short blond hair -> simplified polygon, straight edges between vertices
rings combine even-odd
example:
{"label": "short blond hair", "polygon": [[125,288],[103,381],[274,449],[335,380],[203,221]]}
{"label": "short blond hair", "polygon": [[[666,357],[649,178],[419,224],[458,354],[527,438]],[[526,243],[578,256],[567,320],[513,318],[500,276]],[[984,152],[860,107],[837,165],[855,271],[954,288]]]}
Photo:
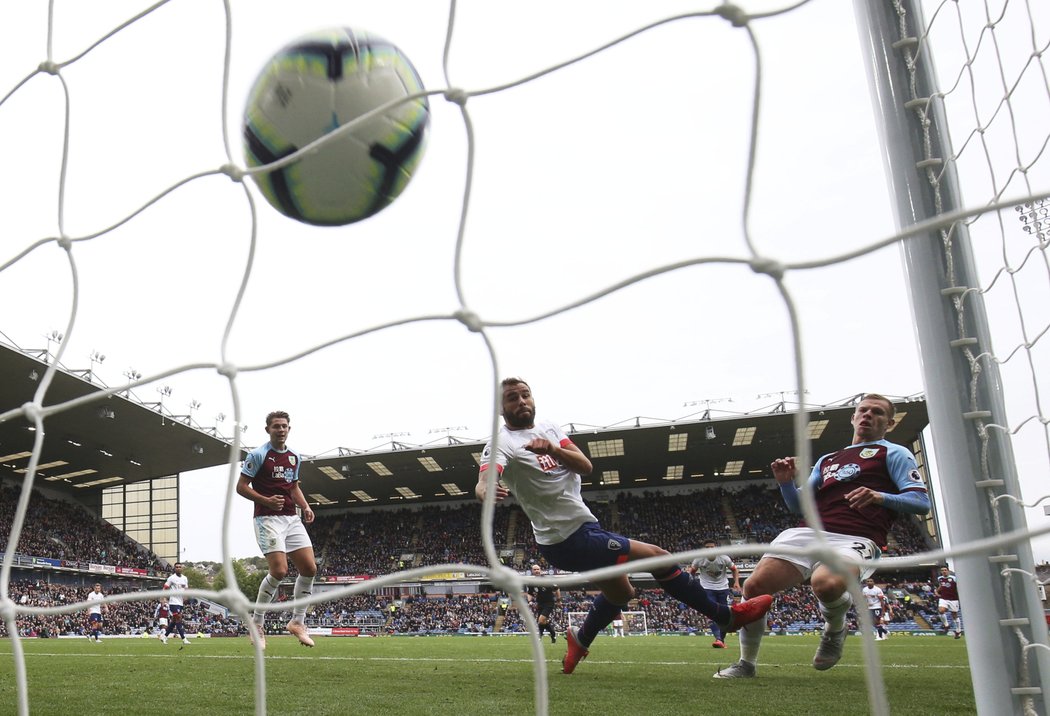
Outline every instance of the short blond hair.
{"label": "short blond hair", "polygon": [[892,400],[883,395],[876,393],[866,393],[861,396],[860,400],[877,400],[886,403],[888,407],[888,414],[890,419],[893,419],[895,414],[895,406]]}

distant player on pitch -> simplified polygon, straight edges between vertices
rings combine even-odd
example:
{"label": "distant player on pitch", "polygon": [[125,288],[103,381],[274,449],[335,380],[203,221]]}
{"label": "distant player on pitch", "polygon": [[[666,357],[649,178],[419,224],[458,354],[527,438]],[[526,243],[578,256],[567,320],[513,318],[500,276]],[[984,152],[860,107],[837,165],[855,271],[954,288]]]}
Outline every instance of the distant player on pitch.
{"label": "distant player on pitch", "polygon": [[[696,575],[699,579],[701,584],[717,603],[732,604],[734,591],[739,595],[741,587],[738,569],[729,556],[724,554],[711,557],[701,557],[693,560],[688,569],[690,573]],[[710,625],[714,639],[712,648],[726,648],[724,643],[725,631],[716,621],[711,620]],[[704,549],[712,549],[717,546],[717,542],[711,538],[704,542]],[[730,588],[729,577],[731,573],[733,577],[732,589]]]}
{"label": "distant player on pitch", "polygon": [[174,566],[174,572],[165,582],[163,588],[171,592],[168,598],[168,609],[171,617],[170,622],[161,637],[162,643],[166,644],[168,636],[176,631],[185,645],[190,643],[186,635],[183,620],[183,614],[184,604],[181,592],[189,588],[188,577],[183,574],[184,565],[178,561]]}
{"label": "distant player on pitch", "polygon": [[166,633],[169,622],[169,616],[170,614],[168,604],[166,599],[160,601],[155,609],[154,617],[156,621],[156,627],[159,638],[166,644]]}
{"label": "distant player on pitch", "polygon": [[104,606],[102,602],[104,596],[100,582],[96,583],[92,591],[87,594],[87,601],[90,602],[88,611],[89,637],[94,643],[100,643],[101,641]]}
{"label": "distant player on pitch", "polygon": [[[317,570],[312,542],[304,525],[314,522],[314,514],[300,488],[298,473],[301,462],[300,456],[286,445],[291,423],[287,412],[275,411],[267,415],[265,430],[270,440],[251,451],[244,462],[236,490],[241,496],[254,502],[254,524],[257,541],[267,560],[268,572],[260,584],[256,602],[264,604],[273,602],[281,581],[287,576],[289,558],[298,570],[292,597],[297,600],[309,597]],[[314,647],[314,640],[309,636],[305,622],[306,606],[296,606],[286,628],[303,646]],[[255,611],[251,639],[258,640],[259,647],[265,650],[264,612]],[[296,512],[297,506],[302,512],[302,519]]]}
{"label": "distant player on pitch", "polygon": [[862,590],[862,594],[867,602],[867,606],[874,624],[876,631],[876,641],[884,640],[889,636],[884,624],[884,616],[888,611],[888,606],[886,597],[884,591],[876,585],[873,578],[868,578]]}
{"label": "distant player on pitch", "polygon": [[949,614],[951,614],[954,630],[955,639],[961,638],[963,630],[957,582],[955,576],[947,566],[942,566],[938,575],[936,592],[938,597],[938,609],[944,632],[949,632]]}

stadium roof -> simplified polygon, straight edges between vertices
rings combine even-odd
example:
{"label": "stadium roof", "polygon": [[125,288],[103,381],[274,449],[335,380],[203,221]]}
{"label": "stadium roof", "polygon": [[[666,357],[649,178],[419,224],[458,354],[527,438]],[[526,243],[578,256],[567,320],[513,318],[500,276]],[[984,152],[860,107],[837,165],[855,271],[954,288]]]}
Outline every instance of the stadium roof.
{"label": "stadium roof", "polygon": [[[773,459],[794,453],[794,412],[787,411],[783,402],[769,410],[709,419],[633,422],[605,428],[567,424],[564,429],[592,460],[594,472],[583,481],[583,492],[699,486],[736,481],[769,479],[768,466]],[[230,444],[213,430],[197,427],[189,415],[172,415],[159,403],[141,403],[130,396],[112,395],[46,417],[46,435],[36,483],[63,492],[82,502],[90,502],[89,494],[110,485],[124,484],[227,463]],[[321,510],[435,504],[473,499],[484,441],[449,438],[446,444],[416,446],[393,442],[389,449],[363,451],[340,449],[337,456],[305,457],[300,472],[301,486],[309,501]],[[40,358],[0,344],[0,415],[31,401],[48,366]],[[814,458],[851,442],[854,397],[834,405],[811,406],[807,429]],[[0,422],[0,470],[16,476],[26,470],[35,440],[32,424],[22,415]],[[44,401],[45,407],[104,392],[90,371],[57,371]],[[927,405],[922,398],[896,398],[898,424],[887,438],[911,448],[928,422]]]}
{"label": "stadium roof", "polygon": [[[176,416],[166,412],[161,404],[141,403],[128,397],[114,395],[47,416],[44,423],[46,432],[35,484],[57,490],[86,503],[85,494],[108,486],[138,481],[226,463],[229,456],[229,443],[211,432],[193,426],[191,416]],[[49,365],[42,360],[0,343],[0,415],[32,401]],[[0,469],[17,477],[25,473],[36,436],[32,421],[21,415],[0,423]],[[104,387],[94,381],[90,371],[72,372],[61,370],[56,372],[43,402],[44,407],[60,404],[80,397],[104,393]]]}
{"label": "stadium roof", "polygon": [[[583,481],[584,494],[598,490],[651,489],[718,484],[731,481],[771,479],[768,466],[773,459],[794,453],[794,412],[784,412],[782,403],[773,411],[706,420],[676,421],[626,427],[584,428],[571,424],[564,427],[572,439],[591,459],[595,471]],[[339,456],[304,460],[300,473],[301,486],[309,501],[321,509],[358,508],[388,505],[435,504],[473,498],[484,440],[439,446],[410,446],[394,443],[395,449],[383,452],[342,450]],[[811,406],[807,428],[814,459],[851,443],[853,399],[842,406]],[[895,400],[898,423],[887,438],[911,448],[929,421],[924,399]]]}

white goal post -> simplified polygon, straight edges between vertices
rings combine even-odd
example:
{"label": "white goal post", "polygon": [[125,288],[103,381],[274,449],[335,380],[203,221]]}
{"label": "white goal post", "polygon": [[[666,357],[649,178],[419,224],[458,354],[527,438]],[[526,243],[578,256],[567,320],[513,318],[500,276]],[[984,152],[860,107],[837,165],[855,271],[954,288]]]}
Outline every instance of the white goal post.
{"label": "white goal post", "polygon": [[[622,611],[624,626],[624,636],[646,636],[649,634],[647,626],[647,614],[643,611]],[[582,626],[584,620],[588,612],[577,611],[568,612],[568,628]],[[613,628],[611,624],[599,634],[613,635]]]}

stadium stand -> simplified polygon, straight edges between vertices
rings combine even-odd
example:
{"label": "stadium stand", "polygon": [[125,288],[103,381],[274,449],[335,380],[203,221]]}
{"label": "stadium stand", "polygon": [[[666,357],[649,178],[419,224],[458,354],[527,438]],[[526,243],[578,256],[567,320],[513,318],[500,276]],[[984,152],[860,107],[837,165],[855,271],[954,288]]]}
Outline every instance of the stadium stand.
{"label": "stadium stand", "polygon": [[[323,575],[377,576],[411,567],[448,563],[477,564],[485,562],[477,534],[481,505],[465,503],[455,506],[320,515],[311,528]],[[87,571],[87,562],[132,566],[162,577],[168,567],[117,530],[76,505],[34,494],[17,553],[59,560],[74,566],[62,572],[19,568],[9,590],[12,601],[25,606],[46,606],[83,601],[93,582],[101,581],[107,594],[158,587],[154,582],[135,583]],[[679,550],[695,549],[704,539],[764,541],[798,520],[782,509],[775,490],[757,484],[732,491],[717,487],[694,493],[621,492],[614,499],[592,503],[594,514],[618,531]],[[521,633],[526,624],[506,596],[497,592],[453,594],[450,586],[447,594],[365,594],[332,600],[312,608],[307,618],[310,626],[354,629],[363,634],[470,634]],[[895,606],[891,632],[937,628],[936,609],[929,580],[911,577],[883,585]],[[658,591],[642,588],[632,609],[646,612],[650,633],[704,633],[707,620]],[[519,508],[511,504],[497,510],[494,536],[507,565],[524,570],[533,560],[542,564],[526,518]],[[809,591],[798,588],[780,594],[770,614],[770,627],[775,633],[818,629],[821,621]],[[153,629],[155,601],[109,604],[104,634],[140,635]],[[81,636],[86,628],[84,612],[61,615],[22,615],[17,621],[22,636]],[[186,618],[190,633],[234,636],[246,633],[236,619],[195,608],[192,599]],[[895,526],[889,554],[908,554],[926,547],[917,525],[901,521]],[[0,483],[0,541],[6,542],[18,494],[18,485]],[[591,597],[585,590],[563,590],[557,624],[564,629],[569,611],[585,611]],[[280,634],[291,613],[277,611],[267,614],[266,631]]]}

